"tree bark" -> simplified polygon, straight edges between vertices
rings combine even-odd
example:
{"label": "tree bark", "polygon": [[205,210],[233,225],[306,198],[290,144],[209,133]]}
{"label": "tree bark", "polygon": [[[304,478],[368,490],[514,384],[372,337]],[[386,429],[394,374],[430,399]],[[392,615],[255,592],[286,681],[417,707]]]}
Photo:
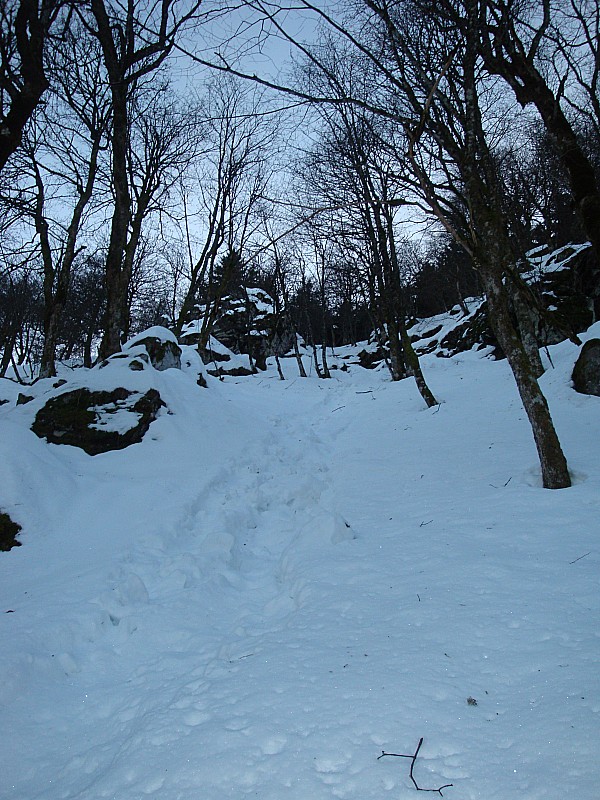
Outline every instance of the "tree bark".
{"label": "tree bark", "polygon": [[41,7],[38,0],[20,0],[14,19],[14,32],[7,30],[7,36],[14,35],[14,48],[18,54],[20,63],[18,80],[9,74],[10,66],[3,71],[7,85],[2,81],[1,89],[11,96],[10,107],[0,126],[0,170],[4,167],[12,153],[20,146],[24,129],[49,85],[44,66],[44,48],[49,31],[63,0],[42,0]]}
{"label": "tree bark", "polygon": [[507,291],[500,276],[482,268],[481,272],[488,303],[490,323],[512,370],[522,402],[530,422],[540,462],[544,488],[552,489],[566,488],[572,486],[566,460],[553,424],[547,402],[540,388],[530,361],[525,351],[511,320]]}

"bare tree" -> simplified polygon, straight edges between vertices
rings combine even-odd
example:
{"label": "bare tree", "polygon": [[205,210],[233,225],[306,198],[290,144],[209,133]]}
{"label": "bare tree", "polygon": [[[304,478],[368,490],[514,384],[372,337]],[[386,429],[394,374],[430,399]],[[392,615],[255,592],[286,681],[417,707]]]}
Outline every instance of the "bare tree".
{"label": "bare tree", "polygon": [[[44,342],[40,364],[40,378],[56,375],[55,360],[63,312],[67,301],[74,262],[81,247],[80,235],[96,184],[102,153],[106,149],[110,112],[106,88],[102,81],[99,53],[96,43],[82,34],[82,30],[74,28],[66,34],[60,47],[52,54],[51,67],[55,87],[53,102],[40,118],[45,163],[40,163],[34,145],[28,149],[36,190],[34,218],[44,271]],[[72,205],[68,219],[52,233],[48,217],[45,184],[48,177],[61,183],[60,191],[69,193]]]}
{"label": "bare tree", "polygon": [[[132,279],[140,245],[143,239],[143,229],[149,218],[154,217],[158,221],[178,215],[179,187],[186,174],[200,155],[204,147],[202,127],[197,109],[189,105],[183,106],[172,99],[172,91],[167,83],[155,90],[150,89],[134,99],[127,157],[128,163],[128,180],[131,193],[131,212],[126,241],[123,262],[123,273]],[[127,336],[130,328],[130,302],[127,302],[122,332]],[[132,298],[132,292],[128,290],[128,298]]]}
{"label": "bare tree", "polygon": [[131,186],[128,158],[132,118],[132,102],[142,83],[163,64],[171,52],[182,29],[195,18],[201,2],[184,3],[180,0],[161,0],[157,3],[143,0],[129,0],[127,7],[105,0],[90,0],[89,10],[82,6],[78,8],[81,20],[98,42],[102,51],[111,98],[112,122],[110,139],[111,147],[111,173],[114,202],[106,264],[107,305],[104,334],[99,353],[104,358],[120,349],[122,335],[127,325],[127,309],[128,287],[131,276],[132,260],[126,257],[128,234],[132,220]]}
{"label": "bare tree", "polygon": [[[313,151],[304,172],[306,182],[317,195],[319,201],[329,207],[333,220],[327,235],[345,248],[349,239],[358,239],[364,243],[366,256],[363,263],[371,273],[372,283],[378,289],[373,297],[372,311],[379,320],[381,330],[385,332],[390,354],[389,364],[392,380],[399,380],[409,375],[414,377],[424,401],[430,408],[436,401],[424,378],[418,357],[414,350],[406,329],[406,307],[397,248],[397,211],[405,203],[398,198],[405,193],[406,181],[401,174],[405,168],[390,144],[396,133],[386,122],[349,103],[320,111],[325,130]],[[346,60],[333,56],[330,72],[337,79],[331,90],[338,91],[350,82],[354,96],[365,96],[368,90],[368,70],[361,70],[359,63],[348,69]],[[322,75],[316,74],[317,82],[322,82]],[[362,71],[363,85],[358,86]]]}
{"label": "bare tree", "polygon": [[481,39],[481,52],[487,69],[507,82],[521,106],[533,105],[538,111],[568,174],[573,201],[586,235],[592,244],[596,260],[587,277],[588,293],[594,298],[600,314],[600,191],[593,164],[583,148],[574,125],[563,108],[563,104],[591,123],[598,133],[600,122],[600,100],[598,92],[600,75],[599,12],[597,3],[589,0],[565,0],[555,6],[548,0],[521,2],[514,0],[480,0],[476,11]]}
{"label": "bare tree", "polygon": [[6,183],[0,199],[5,222],[16,232],[16,241],[25,241],[32,234],[30,259],[40,262],[43,278],[44,313],[43,318],[43,345],[40,357],[40,378],[56,375],[55,360],[63,312],[68,296],[73,266],[80,249],[82,228],[93,212],[92,197],[108,132],[109,108],[101,77],[101,67],[95,43],[72,26],[46,59],[46,71],[52,78],[52,87],[47,94],[48,100],[32,117],[23,136],[22,145],[4,171],[11,180]]}
{"label": "bare tree", "polygon": [[[268,164],[268,157],[274,153],[276,130],[270,117],[261,115],[258,106],[260,99],[242,90],[240,86],[228,80],[217,82],[211,86],[207,102],[208,116],[206,122],[207,152],[201,165],[197,188],[200,194],[200,207],[197,218],[205,230],[199,256],[194,256],[189,220],[186,213],[186,235],[189,259],[189,285],[175,325],[175,333],[179,334],[198,300],[198,294],[203,287],[208,289],[200,336],[199,349],[206,348],[229,278],[228,269],[217,271],[218,259],[225,254],[237,253],[241,257],[259,224],[258,213],[265,201],[266,189],[273,167]],[[236,266],[236,262],[231,259],[224,263],[232,268]]]}
{"label": "bare tree", "polygon": [[[19,147],[24,129],[49,86],[45,62],[45,55],[52,29],[56,26],[62,11],[67,12],[71,3],[64,0],[0,0],[0,171],[4,167],[9,158]],[[66,12],[62,28],[67,26],[68,16]]]}
{"label": "bare tree", "polygon": [[[431,4],[417,0],[399,5],[383,0],[365,0],[366,13],[361,19],[361,40],[343,30],[339,31],[353,42],[376,69],[382,80],[383,91],[377,102],[387,101],[388,114],[393,112],[406,133],[408,164],[422,201],[469,253],[481,276],[488,302],[490,321],[512,369],[523,404],[530,421],[540,460],[544,484],[548,489],[570,486],[568,469],[547,405],[536,378],[536,370],[513,323],[506,278],[514,268],[515,260],[501,202],[501,182],[486,133],[486,121],[492,109],[482,110],[482,103],[493,103],[494,96],[487,93],[479,65],[478,8],[476,0],[466,0],[462,6],[465,16],[460,25],[456,24],[456,7],[453,2]],[[340,25],[328,17],[329,24],[340,30]]]}

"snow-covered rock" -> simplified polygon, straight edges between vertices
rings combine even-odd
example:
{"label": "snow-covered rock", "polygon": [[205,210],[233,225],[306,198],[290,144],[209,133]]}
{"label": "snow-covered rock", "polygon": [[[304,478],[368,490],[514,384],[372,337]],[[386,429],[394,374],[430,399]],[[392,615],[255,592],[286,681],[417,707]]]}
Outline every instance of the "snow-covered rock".
{"label": "snow-covered rock", "polygon": [[174,334],[166,328],[159,326],[153,326],[130,339],[122,348],[125,353],[136,354],[141,346],[146,352],[152,366],[157,370],[162,371],[171,368],[181,369],[181,349]]}
{"label": "snow-covered rock", "polygon": [[142,440],[164,403],[155,389],[150,389],[143,394],[120,387],[110,391],[94,391],[84,388],[64,392],[53,397],[37,412],[32,430],[36,435],[50,443],[77,446],[90,455],[123,449]]}

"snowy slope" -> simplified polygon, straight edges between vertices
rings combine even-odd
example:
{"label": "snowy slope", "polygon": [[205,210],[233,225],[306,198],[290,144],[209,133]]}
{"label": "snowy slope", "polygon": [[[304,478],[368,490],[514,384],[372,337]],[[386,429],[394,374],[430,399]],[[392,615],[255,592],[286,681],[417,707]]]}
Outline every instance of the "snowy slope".
{"label": "snowy slope", "polygon": [[411,381],[390,384],[384,371],[335,371],[333,380],[296,379],[294,361],[284,361],[285,383],[270,374],[210,383],[204,391],[185,372],[148,370],[126,378],[157,388],[168,406],[139,446],[93,457],[69,447],[48,445],[27,430],[41,399],[20,407],[0,406],[0,505],[23,525],[22,547],[0,554],[0,797],[12,800],[121,800],[326,799],[371,800],[415,798],[408,759],[377,758],[383,751],[410,755],[425,738],[413,771],[418,784],[456,800],[594,800],[598,795],[598,753],[600,742],[599,614],[600,552],[600,399],[576,394],[568,383],[577,348],[567,342],[550,349],[554,366],[542,379],[576,481],[572,489],[554,492],[541,489],[533,442],[506,365],[469,353],[450,359],[424,358],[424,370],[442,405],[427,411]]}

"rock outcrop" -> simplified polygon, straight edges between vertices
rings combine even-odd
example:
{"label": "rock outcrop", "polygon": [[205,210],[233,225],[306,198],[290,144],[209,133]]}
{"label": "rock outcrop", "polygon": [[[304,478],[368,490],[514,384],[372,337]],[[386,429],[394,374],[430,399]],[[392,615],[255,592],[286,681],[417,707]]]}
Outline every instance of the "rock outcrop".
{"label": "rock outcrop", "polygon": [[157,390],[151,389],[144,394],[133,392],[121,387],[110,391],[95,391],[85,388],[79,388],[53,397],[38,411],[31,429],[35,434],[51,443],[72,445],[80,448],[90,455],[94,455],[124,448],[141,441],[164,404]]}
{"label": "rock outcrop", "polygon": [[[247,355],[258,370],[266,370],[266,358],[275,354],[283,355],[293,347],[295,332],[286,329],[284,317],[275,313],[275,304],[272,297],[264,290],[257,288],[248,288],[242,294],[223,298],[218,316],[212,330],[212,336],[234,355]],[[196,309],[199,319],[190,321],[184,328],[181,337],[182,343],[194,345],[198,343],[205,308],[201,306]],[[252,374],[252,370],[239,372],[242,368],[236,365],[234,373],[227,367],[220,365],[219,374]],[[204,363],[214,360],[212,352]]]}
{"label": "rock outcrop", "polygon": [[152,366],[157,370],[162,371],[172,368],[181,369],[181,356],[182,352],[173,333],[164,327],[154,326],[129,340],[123,347],[123,352],[127,353],[138,348],[144,348]]}

